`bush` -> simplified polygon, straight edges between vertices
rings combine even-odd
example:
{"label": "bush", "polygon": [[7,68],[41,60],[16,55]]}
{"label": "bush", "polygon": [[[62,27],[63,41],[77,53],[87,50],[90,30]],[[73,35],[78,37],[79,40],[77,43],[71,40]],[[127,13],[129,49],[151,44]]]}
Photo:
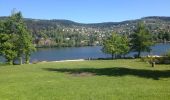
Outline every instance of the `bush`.
{"label": "bush", "polygon": [[165,54],[164,56],[169,57],[170,59],[170,50],[168,50]]}
{"label": "bush", "polygon": [[155,62],[157,64],[170,64],[170,57],[164,56],[149,56],[145,57],[142,57],[141,60],[142,61],[150,63]]}

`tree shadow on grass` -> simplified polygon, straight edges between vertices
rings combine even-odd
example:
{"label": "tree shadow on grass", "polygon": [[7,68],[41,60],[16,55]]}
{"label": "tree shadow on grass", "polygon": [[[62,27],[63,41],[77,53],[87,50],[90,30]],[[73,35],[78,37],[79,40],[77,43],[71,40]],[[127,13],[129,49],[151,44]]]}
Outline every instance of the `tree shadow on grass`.
{"label": "tree shadow on grass", "polygon": [[44,70],[50,71],[63,72],[61,73],[75,74],[90,73],[94,75],[99,75],[99,76],[103,75],[108,76],[123,76],[130,75],[139,77],[152,79],[157,80],[159,80],[161,78],[169,78],[170,76],[170,70],[153,70],[137,69],[126,68],[120,67],[114,67],[112,68],[44,68]]}

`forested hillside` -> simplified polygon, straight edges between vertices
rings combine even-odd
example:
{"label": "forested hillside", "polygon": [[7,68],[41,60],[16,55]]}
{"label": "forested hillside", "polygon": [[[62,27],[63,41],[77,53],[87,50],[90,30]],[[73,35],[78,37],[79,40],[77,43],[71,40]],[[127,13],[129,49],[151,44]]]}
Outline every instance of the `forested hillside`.
{"label": "forested hillside", "polygon": [[[157,42],[163,42],[170,41],[170,17],[163,17],[154,16],[150,17],[146,17],[139,19],[120,22],[107,22],[101,23],[87,24],[79,23],[68,20],[50,20],[34,19],[26,18],[24,19],[26,23],[28,28],[32,34],[34,38],[34,42],[37,46],[41,47],[42,46],[73,46],[100,45],[102,44],[102,40],[113,32],[129,35],[129,34],[133,33],[134,29],[135,29],[138,22],[143,21],[153,36],[153,40]],[[5,21],[6,17],[5,17],[1,17],[0,19]]]}

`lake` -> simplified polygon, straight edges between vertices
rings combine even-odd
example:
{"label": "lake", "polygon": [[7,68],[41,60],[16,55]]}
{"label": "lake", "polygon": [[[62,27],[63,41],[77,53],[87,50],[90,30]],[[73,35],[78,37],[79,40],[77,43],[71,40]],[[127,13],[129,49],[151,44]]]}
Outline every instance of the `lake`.
{"label": "lake", "polygon": [[[62,60],[79,59],[97,58],[103,58],[112,57],[108,54],[105,54],[101,51],[102,47],[100,46],[94,46],[92,47],[72,47],[56,48],[40,48],[36,51],[38,52],[33,53],[31,57],[31,61],[37,61],[35,60],[42,61],[51,61]],[[149,53],[143,52],[142,54],[143,56],[146,55],[150,54],[155,55],[161,55],[168,51],[170,48],[170,44],[165,44],[159,43],[161,44],[156,44],[156,45],[151,47],[152,49],[153,50]],[[128,56],[132,56],[137,53],[133,52],[132,52],[127,55]]]}
{"label": "lake", "polygon": [[41,48],[37,49],[37,52],[33,53],[31,57],[31,61],[37,61],[35,60],[45,61],[49,61],[64,60],[80,59],[96,58],[100,58],[103,57],[101,58],[109,57],[110,55],[102,53],[101,48],[103,47],[99,46],[94,46],[92,47],[71,47],[55,48]]}
{"label": "lake", "polygon": [[[92,47],[71,47],[55,48],[38,48],[36,52],[32,53],[31,58],[31,62],[36,61],[49,61],[66,60],[80,59],[97,58],[104,58],[111,57],[110,55],[106,54],[104,54],[101,50],[102,47],[100,46],[94,46]],[[147,52],[142,53],[143,56],[146,55],[150,54],[155,55],[161,55],[168,51],[170,48],[170,44],[165,44],[159,43],[161,44],[156,44],[156,45],[151,47],[152,49],[153,50],[149,53],[145,53]],[[125,56],[133,56],[135,53],[136,52],[132,52]],[[2,57],[1,60],[2,62]]]}

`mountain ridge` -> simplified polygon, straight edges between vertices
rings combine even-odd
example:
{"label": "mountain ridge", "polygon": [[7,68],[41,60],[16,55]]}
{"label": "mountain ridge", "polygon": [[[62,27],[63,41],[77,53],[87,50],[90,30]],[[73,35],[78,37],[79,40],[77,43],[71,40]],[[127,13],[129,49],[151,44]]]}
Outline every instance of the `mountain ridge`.
{"label": "mountain ridge", "polygon": [[[71,20],[65,19],[46,19],[32,18],[24,18],[24,20],[29,20],[42,21],[67,21],[75,23],[87,25],[94,24],[98,24],[111,23],[120,23],[129,21],[133,21],[143,19],[152,19],[150,18],[158,19],[162,19],[160,20],[166,19],[170,20],[170,16],[145,16],[147,17],[136,18],[138,19],[125,20],[116,22],[112,21],[101,22],[91,23],[84,23]],[[6,16],[0,16],[0,19],[4,19],[8,17]]]}
{"label": "mountain ridge", "polygon": [[[148,17],[143,17],[139,19],[129,20],[127,20],[119,22],[109,22],[93,23],[81,23],[70,20],[62,19],[50,19],[52,20],[46,19],[38,19],[28,18],[24,18],[24,20],[26,23],[29,29],[32,29],[34,25],[34,27],[44,28],[48,28],[50,27],[62,29],[63,28],[91,28],[96,29],[94,28],[99,29],[100,27],[100,30],[106,30],[104,29],[113,30],[115,31],[115,28],[122,28],[127,27],[125,28],[132,27],[136,26],[137,23],[141,21],[144,21],[147,26],[151,24],[154,25],[149,27],[157,26],[156,27],[160,26],[159,27],[164,24],[166,24],[166,26],[169,26],[170,18],[170,17],[166,16],[146,16]],[[6,16],[2,16],[1,18],[0,16],[0,20],[6,19],[7,18]]]}

